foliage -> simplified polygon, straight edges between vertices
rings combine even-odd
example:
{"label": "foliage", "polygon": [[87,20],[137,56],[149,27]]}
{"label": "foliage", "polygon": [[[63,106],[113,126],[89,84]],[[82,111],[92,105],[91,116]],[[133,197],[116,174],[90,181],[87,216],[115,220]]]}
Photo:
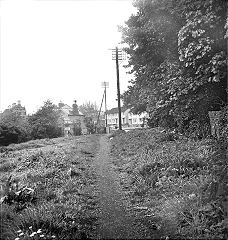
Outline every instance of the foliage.
{"label": "foliage", "polygon": [[98,108],[96,104],[97,103],[92,103],[89,101],[90,102],[86,102],[80,106],[79,105],[79,110],[87,117],[93,118],[91,119],[94,121],[96,121],[98,116]]}
{"label": "foliage", "polygon": [[106,133],[106,128],[105,127],[101,125],[97,125],[96,128],[97,133],[102,134]]}
{"label": "foliage", "polygon": [[[208,111],[213,110],[220,110],[222,106],[227,105],[227,95],[226,91],[227,85],[227,51],[225,35],[225,24],[227,27],[227,17],[226,13],[227,3],[223,0],[200,1],[196,0],[192,1],[184,0],[178,1],[172,0],[166,1],[164,0],[160,1],[139,0],[134,2],[134,4],[138,11],[128,19],[125,26],[119,27],[122,34],[122,42],[128,45],[125,50],[129,56],[129,64],[125,67],[131,67],[130,73],[134,73],[134,80],[131,80],[131,85],[128,89],[122,96],[125,104],[132,108],[134,112],[140,113],[146,110],[149,112],[151,118],[156,118],[157,125],[161,125],[160,121],[166,118],[173,118],[171,127],[175,127],[182,131],[192,125],[191,121],[197,121],[198,126],[197,131],[202,125],[206,130],[209,125]],[[170,127],[170,122],[166,122],[166,127]]]}
{"label": "foliage", "polygon": [[85,115],[85,119],[84,120],[87,130],[88,133],[91,134],[95,133],[95,121],[97,121],[98,116],[99,112],[96,103],[87,102],[79,106],[79,110]]}
{"label": "foliage", "polygon": [[29,122],[32,128],[32,130],[31,134],[33,139],[50,138],[60,137],[62,133],[59,125],[58,122],[60,115],[55,105],[49,100],[47,100],[41,108],[34,114],[29,117]]}
{"label": "foliage", "polygon": [[142,221],[149,226],[151,222],[155,223],[154,230],[151,230],[151,236],[154,236],[154,231],[161,238],[181,239],[185,238],[198,239],[226,239],[228,235],[226,230],[227,218],[227,196],[228,192],[227,183],[228,180],[227,175],[227,142],[217,142],[207,139],[199,141],[190,140],[178,134],[165,131],[157,128],[158,129],[136,130],[117,134],[112,140],[112,150],[113,160],[120,172],[121,177],[121,182],[125,190],[129,200],[129,209],[146,209],[141,214]]}
{"label": "foliage", "polygon": [[222,140],[227,141],[228,139],[228,106],[227,106],[223,108],[221,112],[221,115],[219,120],[219,124],[221,139],[224,139]]}
{"label": "foliage", "polygon": [[93,120],[92,117],[85,117],[85,119],[84,119],[87,130],[89,134],[91,134],[95,133],[95,125]]}
{"label": "foliage", "polygon": [[19,137],[21,133],[19,129],[15,126],[9,126],[1,125],[0,128],[0,145],[6,146],[10,144],[11,143],[18,143],[19,141]]}
{"label": "foliage", "polygon": [[0,121],[0,145],[8,145],[11,143],[18,143],[26,141],[30,139],[31,132],[31,128],[26,117],[22,116],[18,111],[17,113],[13,107],[12,108],[5,110],[1,116]]}

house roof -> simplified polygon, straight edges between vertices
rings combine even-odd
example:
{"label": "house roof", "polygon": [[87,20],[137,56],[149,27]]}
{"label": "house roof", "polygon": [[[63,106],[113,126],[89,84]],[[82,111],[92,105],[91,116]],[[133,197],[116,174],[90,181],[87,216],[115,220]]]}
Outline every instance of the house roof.
{"label": "house roof", "polygon": [[[118,108],[113,108],[109,110],[107,110],[107,114],[113,114],[118,113]],[[126,107],[122,107],[121,110],[121,112],[124,112],[128,109]]]}
{"label": "house roof", "polygon": [[73,111],[69,111],[68,117],[69,116],[84,116],[84,114],[82,114],[79,110],[79,114],[74,114]]}
{"label": "house roof", "polygon": [[82,114],[79,110],[79,114],[73,114],[73,108],[70,106],[66,104],[62,103],[62,105],[58,107],[60,110],[64,112],[70,116],[84,116],[84,114]]}

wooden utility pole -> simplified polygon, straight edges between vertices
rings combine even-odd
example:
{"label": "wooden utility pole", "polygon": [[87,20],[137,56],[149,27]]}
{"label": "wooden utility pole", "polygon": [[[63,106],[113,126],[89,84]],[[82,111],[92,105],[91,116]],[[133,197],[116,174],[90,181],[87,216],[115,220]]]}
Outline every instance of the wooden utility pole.
{"label": "wooden utility pole", "polygon": [[106,93],[106,85],[105,87],[105,91],[104,89],[105,93],[105,126],[107,129],[107,106]]}
{"label": "wooden utility pole", "polygon": [[107,104],[106,95],[107,89],[109,86],[109,82],[104,82],[106,81],[102,82],[102,87],[104,88],[104,92],[105,106],[105,127],[107,128],[108,127],[107,120]]}
{"label": "wooden utility pole", "polygon": [[116,65],[117,81],[117,89],[118,105],[119,125],[119,130],[122,130],[121,111],[120,93],[120,88],[119,73],[119,64],[118,59],[119,61],[118,51],[118,47],[116,47],[115,56],[116,54],[115,59],[116,57],[115,61],[116,59]]}
{"label": "wooden utility pole", "polygon": [[97,127],[99,124],[99,120],[102,107],[105,94],[105,91],[102,98],[102,99],[100,108],[97,120],[96,129],[96,133],[97,131]]}
{"label": "wooden utility pole", "polygon": [[119,72],[119,60],[122,61],[126,59],[126,55],[122,49],[118,49],[118,47],[114,48],[116,49],[110,49],[108,50],[112,50],[112,60],[114,60],[116,61],[116,65],[117,81],[117,93],[118,107],[119,123],[119,130],[122,130],[122,126],[121,109],[120,93],[120,89]]}

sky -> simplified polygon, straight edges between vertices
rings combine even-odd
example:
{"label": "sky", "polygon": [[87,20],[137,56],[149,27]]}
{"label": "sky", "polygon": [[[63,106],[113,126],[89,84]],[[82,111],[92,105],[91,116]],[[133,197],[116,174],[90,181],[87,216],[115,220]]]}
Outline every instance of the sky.
{"label": "sky", "polygon": [[[0,112],[20,99],[22,106],[26,107],[27,112],[31,114],[38,110],[48,98],[56,105],[61,101],[69,105],[73,105],[73,100],[77,100],[77,104],[80,105],[88,101],[95,102],[100,106],[104,89],[102,89],[101,82],[109,82],[109,87],[107,90],[107,108],[110,109],[117,106],[117,100],[116,65],[112,58],[112,54],[110,49],[114,48],[118,45],[120,48],[121,35],[118,31],[117,25],[123,25],[136,10],[132,5],[132,0],[102,0],[7,0],[0,0],[0,29],[1,37],[0,42],[1,56],[0,69],[1,73],[0,84]],[[133,77],[126,73],[127,69],[123,68],[125,62],[120,64],[120,88],[121,93],[127,89],[128,81]]]}

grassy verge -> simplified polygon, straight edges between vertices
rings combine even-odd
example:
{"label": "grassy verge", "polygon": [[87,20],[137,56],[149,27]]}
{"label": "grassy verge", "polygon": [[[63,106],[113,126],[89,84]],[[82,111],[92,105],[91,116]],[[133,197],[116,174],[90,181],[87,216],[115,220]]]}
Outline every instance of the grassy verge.
{"label": "grassy verge", "polygon": [[[1,148],[0,159],[0,169],[1,197],[5,196],[9,176],[12,176],[8,198],[1,205],[1,220],[0,224],[1,234],[1,239],[75,239],[96,236],[96,222],[98,215],[96,188],[96,176],[91,166],[98,147],[98,136],[94,135],[76,137],[38,140],[20,144],[16,144]],[[32,195],[20,195],[18,189],[23,189],[34,192]]]}
{"label": "grassy verge", "polygon": [[121,184],[128,200],[129,208],[129,212],[135,216],[139,225],[147,228],[151,234],[151,238],[170,239],[181,239],[185,238],[198,239],[227,239],[228,235],[227,229],[228,221],[227,213],[228,213],[227,199],[228,191],[228,178],[227,143],[219,143],[209,139],[198,141],[180,138],[179,136],[156,129],[150,129],[146,130],[136,130],[125,133],[118,133],[112,140],[112,153],[114,160],[115,167],[119,173]]}

